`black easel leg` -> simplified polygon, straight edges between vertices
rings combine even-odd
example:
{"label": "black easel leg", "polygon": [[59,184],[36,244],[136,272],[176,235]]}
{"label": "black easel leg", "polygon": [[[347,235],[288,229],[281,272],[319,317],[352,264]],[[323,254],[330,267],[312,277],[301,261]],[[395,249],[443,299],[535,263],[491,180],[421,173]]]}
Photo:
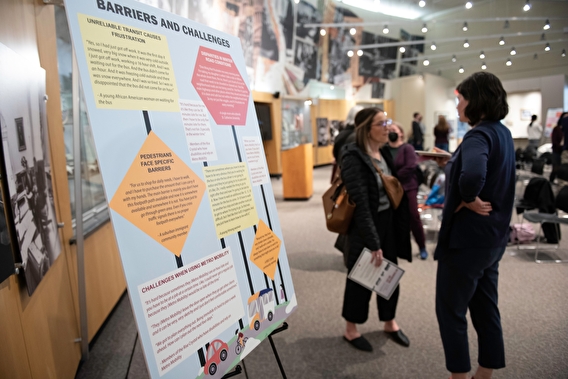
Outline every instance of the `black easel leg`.
{"label": "black easel leg", "polygon": [[281,362],[274,343],[272,337],[272,335],[269,335],[268,338],[270,342],[272,348],[282,376],[285,379],[287,378],[285,373]]}
{"label": "black easel leg", "polygon": [[241,373],[242,369],[240,365],[236,365],[238,366],[235,366],[234,371],[228,373],[224,375],[221,379],[225,379],[230,377],[238,375]]}

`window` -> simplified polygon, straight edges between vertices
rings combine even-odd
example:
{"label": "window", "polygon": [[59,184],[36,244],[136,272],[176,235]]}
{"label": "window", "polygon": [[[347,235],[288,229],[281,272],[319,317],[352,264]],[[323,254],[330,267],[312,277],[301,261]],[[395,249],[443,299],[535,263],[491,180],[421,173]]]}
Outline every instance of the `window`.
{"label": "window", "polygon": [[[97,157],[82,90],[80,89],[78,94],[73,94],[72,85],[73,79],[72,46],[64,7],[56,6],[55,11],[56,23],[58,67],[60,84],[66,163],[68,177],[72,217],[75,218],[76,203],[75,198],[74,170],[79,167],[81,171],[82,189],[82,202],[84,229],[85,235],[109,220],[108,208],[103,189],[101,174],[99,170]],[[74,162],[73,151],[73,111],[81,112],[79,119],[81,135],[81,160],[78,164]],[[73,110],[73,96],[80,96],[79,109]],[[72,226],[75,230],[76,221],[74,218]]]}

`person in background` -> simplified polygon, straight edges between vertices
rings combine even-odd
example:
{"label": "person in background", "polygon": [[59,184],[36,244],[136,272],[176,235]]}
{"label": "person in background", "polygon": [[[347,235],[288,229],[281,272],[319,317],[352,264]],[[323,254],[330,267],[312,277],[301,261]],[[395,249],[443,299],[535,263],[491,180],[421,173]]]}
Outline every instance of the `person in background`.
{"label": "person in background", "polygon": [[428,253],[426,249],[424,230],[418,210],[417,196],[419,185],[417,177],[417,157],[414,148],[409,144],[404,142],[404,132],[400,124],[393,122],[389,128],[388,139],[389,137],[388,148],[394,160],[394,166],[398,176],[397,176],[408,198],[410,215],[410,227],[415,240],[418,245],[420,258],[424,260],[428,258]]}
{"label": "person in background", "polygon": [[[410,228],[408,220],[408,201],[405,195],[396,211],[392,207],[375,166],[380,167],[384,174],[397,176],[388,147],[381,147],[388,142],[388,127],[390,123],[383,110],[376,108],[366,108],[357,113],[355,120],[356,127],[355,136],[356,141],[344,146],[341,161],[341,176],[351,199],[356,205],[350,227],[347,233],[349,241],[346,262],[349,273],[365,247],[372,253],[372,264],[378,267],[382,263],[383,257],[396,264],[398,257],[411,261]],[[357,325],[367,322],[372,291],[347,278],[344,296],[342,315],[346,322],[344,339],[356,349],[369,352],[373,350],[372,345],[358,332]],[[399,284],[388,300],[376,295],[379,319],[384,322],[384,330],[389,338],[402,345],[408,347],[410,343],[408,338],[402,331],[395,320],[400,288]]]}
{"label": "person in background", "polygon": [[435,143],[435,147],[436,147],[445,151],[449,151],[449,135],[451,131],[450,125],[448,123],[444,115],[438,115],[438,122],[434,128]]}
{"label": "person in background", "polygon": [[564,134],[562,128],[562,119],[568,115],[568,112],[563,112],[560,116],[557,122],[557,124],[553,129],[551,134],[552,152],[552,170],[549,179],[550,183],[555,181],[558,169],[561,164],[561,156],[563,149],[563,142]]}
{"label": "person in background", "polygon": [[528,147],[532,147],[532,150],[536,151],[540,143],[541,138],[542,134],[542,127],[538,121],[536,115],[532,115],[531,119],[531,123],[527,126],[528,143]]}
{"label": "person in background", "polygon": [[415,150],[423,150],[424,133],[424,129],[421,123],[422,115],[418,112],[413,113],[412,130],[412,144]]}
{"label": "person in background", "polygon": [[473,127],[466,135],[453,155],[446,158],[446,193],[442,222],[434,258],[438,260],[436,288],[436,312],[445,355],[446,367],[451,373],[451,379],[466,379],[471,367],[469,352],[468,329],[466,314],[468,309],[478,338],[478,367],[474,379],[490,379],[494,370],[505,367],[504,341],[498,304],[498,268],[509,238],[509,228],[515,196],[515,152],[511,131],[500,122],[508,113],[507,95],[498,77],[486,72],[476,72],[457,86],[459,102],[457,106],[460,121],[469,123]]}

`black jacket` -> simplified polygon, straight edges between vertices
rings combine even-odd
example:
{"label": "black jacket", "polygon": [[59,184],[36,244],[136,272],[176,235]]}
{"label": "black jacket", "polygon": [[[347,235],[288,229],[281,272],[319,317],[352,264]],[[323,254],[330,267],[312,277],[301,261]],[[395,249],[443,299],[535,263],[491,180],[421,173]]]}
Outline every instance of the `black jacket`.
{"label": "black jacket", "polygon": [[[345,146],[342,150],[342,166],[341,175],[351,199],[356,205],[353,217],[348,233],[348,248],[349,256],[356,253],[357,257],[364,247],[374,250],[381,248],[381,243],[377,232],[378,228],[391,228],[391,232],[395,234],[396,248],[396,257],[412,261],[410,238],[410,214],[408,206],[408,200],[405,195],[398,209],[394,211],[394,221],[392,225],[379,225],[378,221],[379,193],[376,176],[376,171],[369,156],[352,143]],[[381,148],[381,154],[392,173],[396,176],[392,157],[387,148]]]}
{"label": "black jacket", "polygon": [[354,124],[347,124],[345,128],[335,137],[333,149],[333,155],[337,165],[340,165],[341,158],[341,154],[343,146],[349,143],[348,138],[354,136],[355,126]]}

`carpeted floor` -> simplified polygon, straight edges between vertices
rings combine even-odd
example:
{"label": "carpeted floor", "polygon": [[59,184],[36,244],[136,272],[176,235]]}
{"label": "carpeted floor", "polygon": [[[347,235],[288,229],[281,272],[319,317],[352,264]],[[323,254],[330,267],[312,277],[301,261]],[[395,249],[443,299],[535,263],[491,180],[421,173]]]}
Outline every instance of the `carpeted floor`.
{"label": "carpeted floor", "polygon": [[[342,339],[344,322],[340,315],[346,274],[341,254],[333,248],[335,235],[326,230],[320,196],[328,186],[331,166],[314,169],[314,196],[308,201],[282,201],[282,181],[277,179],[272,181],[298,301],[298,310],[288,318],[289,329],[277,334],[273,338],[287,377],[316,379],[323,378],[361,379],[398,378],[448,378],[434,310],[434,295],[436,264],[430,256],[426,262],[416,258],[412,263],[399,262],[405,273],[401,281],[401,293],[396,320],[412,342],[410,348],[404,348],[387,339],[378,318],[374,299],[369,320],[359,328],[374,347],[374,352],[366,353],[355,350]],[[538,264],[533,261],[534,252],[509,247],[500,265],[500,306],[505,337],[507,368],[495,372],[494,379],[568,379],[568,264]],[[128,297],[124,296],[92,345],[90,359],[79,368],[76,378],[148,378],[130,307]],[[246,372],[236,377],[261,378],[281,378],[269,341],[265,341],[245,359]],[[476,366],[477,347],[475,333],[470,325],[470,343],[473,371]],[[568,227],[562,226],[564,238],[561,242],[561,255],[568,257]],[[433,252],[435,236],[430,235],[428,250]]]}

